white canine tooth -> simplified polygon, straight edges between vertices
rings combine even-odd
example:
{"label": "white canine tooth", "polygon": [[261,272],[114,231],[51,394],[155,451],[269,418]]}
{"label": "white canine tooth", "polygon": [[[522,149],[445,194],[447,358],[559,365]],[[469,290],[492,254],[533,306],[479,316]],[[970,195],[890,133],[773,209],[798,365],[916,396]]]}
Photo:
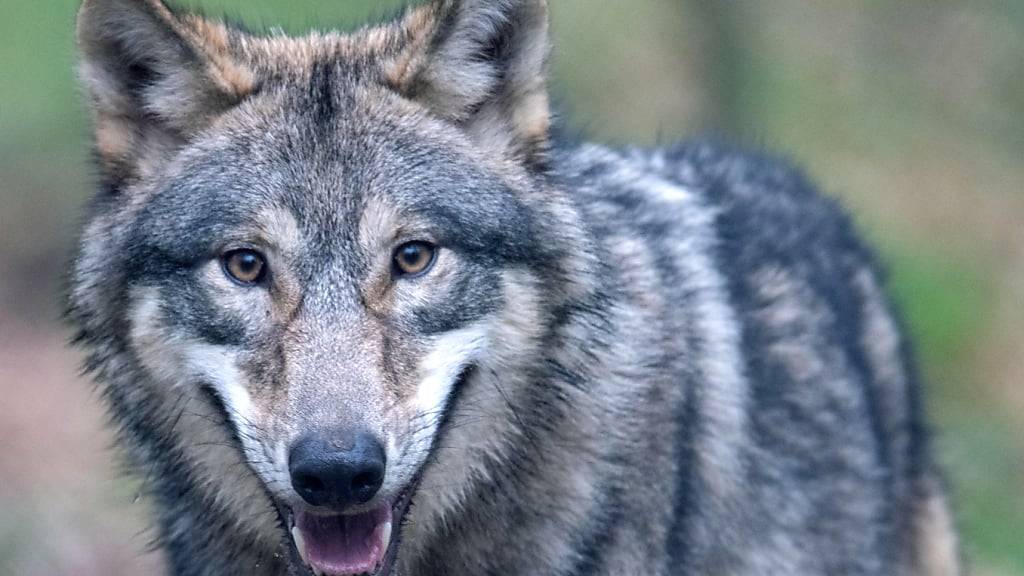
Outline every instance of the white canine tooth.
{"label": "white canine tooth", "polygon": [[383,551],[386,553],[390,544],[392,535],[392,523],[389,519],[384,525],[382,531],[383,532],[382,537]]}
{"label": "white canine tooth", "polygon": [[291,528],[291,533],[295,542],[298,553],[304,564],[308,565],[309,563],[307,555],[306,545],[300,529],[296,526]]}

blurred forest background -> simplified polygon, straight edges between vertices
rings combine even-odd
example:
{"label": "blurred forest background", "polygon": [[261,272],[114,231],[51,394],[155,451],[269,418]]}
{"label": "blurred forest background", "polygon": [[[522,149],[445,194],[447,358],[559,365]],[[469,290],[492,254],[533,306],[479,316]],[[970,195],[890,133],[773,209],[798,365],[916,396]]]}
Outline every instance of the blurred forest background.
{"label": "blurred forest background", "polygon": [[[950,477],[969,562],[977,576],[1024,575],[1024,1],[734,0],[551,0],[554,23],[553,89],[571,125],[602,141],[656,143],[705,134],[784,154],[803,166],[828,193],[841,197],[882,252],[892,272],[891,289],[909,319],[929,383],[928,409],[940,433],[939,448]],[[74,80],[73,24],[77,0],[4,0],[0,7],[0,410],[0,575],[104,575],[157,573],[157,557],[146,550],[145,503],[113,465],[96,393],[77,374],[78,355],[64,347],[68,332],[59,324],[60,292],[82,207],[91,190],[88,118]],[[340,0],[191,0],[178,5],[199,6],[212,15],[225,14],[258,29],[275,25],[297,32],[313,27],[348,27],[395,11],[398,1]]]}

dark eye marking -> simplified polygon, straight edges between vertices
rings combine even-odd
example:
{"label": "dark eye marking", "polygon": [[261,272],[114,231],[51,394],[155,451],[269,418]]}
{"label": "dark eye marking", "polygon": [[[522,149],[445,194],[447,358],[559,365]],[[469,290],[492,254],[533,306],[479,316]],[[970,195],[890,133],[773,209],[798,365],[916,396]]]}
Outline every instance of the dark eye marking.
{"label": "dark eye marking", "polygon": [[268,267],[265,259],[259,252],[249,249],[240,249],[227,252],[221,258],[222,267],[226,275],[235,282],[244,286],[253,286],[261,283],[267,277]]}
{"label": "dark eye marking", "polygon": [[393,267],[394,275],[398,278],[410,278],[420,276],[427,273],[432,267],[436,259],[437,247],[427,242],[415,241],[403,244],[396,249],[393,256]]}

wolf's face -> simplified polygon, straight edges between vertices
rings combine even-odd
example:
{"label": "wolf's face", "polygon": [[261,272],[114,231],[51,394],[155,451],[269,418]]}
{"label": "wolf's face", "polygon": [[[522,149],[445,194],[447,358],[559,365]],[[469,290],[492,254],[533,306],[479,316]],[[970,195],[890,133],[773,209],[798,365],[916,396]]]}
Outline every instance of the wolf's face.
{"label": "wolf's face", "polygon": [[[222,404],[253,465],[279,503],[289,511],[367,513],[381,522],[367,524],[359,515],[352,529],[377,529],[385,550],[392,517],[382,512],[402,503],[430,451],[453,390],[486,355],[504,304],[530,289],[512,271],[544,256],[532,233],[529,213],[503,178],[480,169],[455,140],[442,150],[426,126],[393,125],[377,129],[372,114],[346,119],[343,112],[328,120],[305,113],[307,102],[285,103],[266,125],[245,126],[252,118],[245,105],[223,117],[224,127],[256,138],[212,137],[182,154],[133,224],[128,318],[135,352],[145,368],[170,386],[202,386]],[[369,572],[381,558],[369,548],[362,557],[349,549],[344,565]],[[314,532],[324,525],[301,512],[294,519]],[[331,555],[314,540],[307,535],[308,554]]]}
{"label": "wolf's face", "polygon": [[[502,413],[501,390],[485,390],[479,373],[528,372],[522,365],[540,344],[544,311],[559,304],[544,293],[571,290],[572,241],[557,234],[572,214],[547,194],[540,182],[548,119],[543,83],[545,13],[543,1],[439,2],[411,11],[401,22],[349,36],[331,35],[298,39],[254,37],[195,18],[174,15],[156,1],[86,0],[78,23],[85,81],[91,90],[97,122],[97,152],[108,189],[100,199],[78,265],[73,303],[86,339],[121,366],[140,372],[133,389],[112,392],[140,405],[163,404],[174,422],[158,424],[224,507],[260,538],[282,538],[281,527],[291,529],[297,555],[318,573],[351,574],[387,571],[397,552],[397,528],[425,475],[455,488],[479,469],[496,444],[466,441],[448,458],[438,452],[439,437],[453,410]],[[455,497],[417,504],[424,516],[454,505]],[[461,433],[502,435],[482,418]]]}

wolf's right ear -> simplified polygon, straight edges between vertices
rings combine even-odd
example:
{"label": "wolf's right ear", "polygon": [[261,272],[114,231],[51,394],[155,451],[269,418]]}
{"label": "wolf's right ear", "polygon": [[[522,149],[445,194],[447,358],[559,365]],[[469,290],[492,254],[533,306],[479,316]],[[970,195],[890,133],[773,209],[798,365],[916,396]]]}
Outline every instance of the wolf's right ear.
{"label": "wolf's right ear", "polygon": [[224,26],[192,16],[180,17],[174,14],[159,0],[84,0],[78,13],[77,38],[81,54],[80,75],[90,97],[96,125],[96,146],[105,175],[114,185],[144,173],[214,118],[239,102],[252,91],[255,83],[253,73],[230,55],[229,32]]}

